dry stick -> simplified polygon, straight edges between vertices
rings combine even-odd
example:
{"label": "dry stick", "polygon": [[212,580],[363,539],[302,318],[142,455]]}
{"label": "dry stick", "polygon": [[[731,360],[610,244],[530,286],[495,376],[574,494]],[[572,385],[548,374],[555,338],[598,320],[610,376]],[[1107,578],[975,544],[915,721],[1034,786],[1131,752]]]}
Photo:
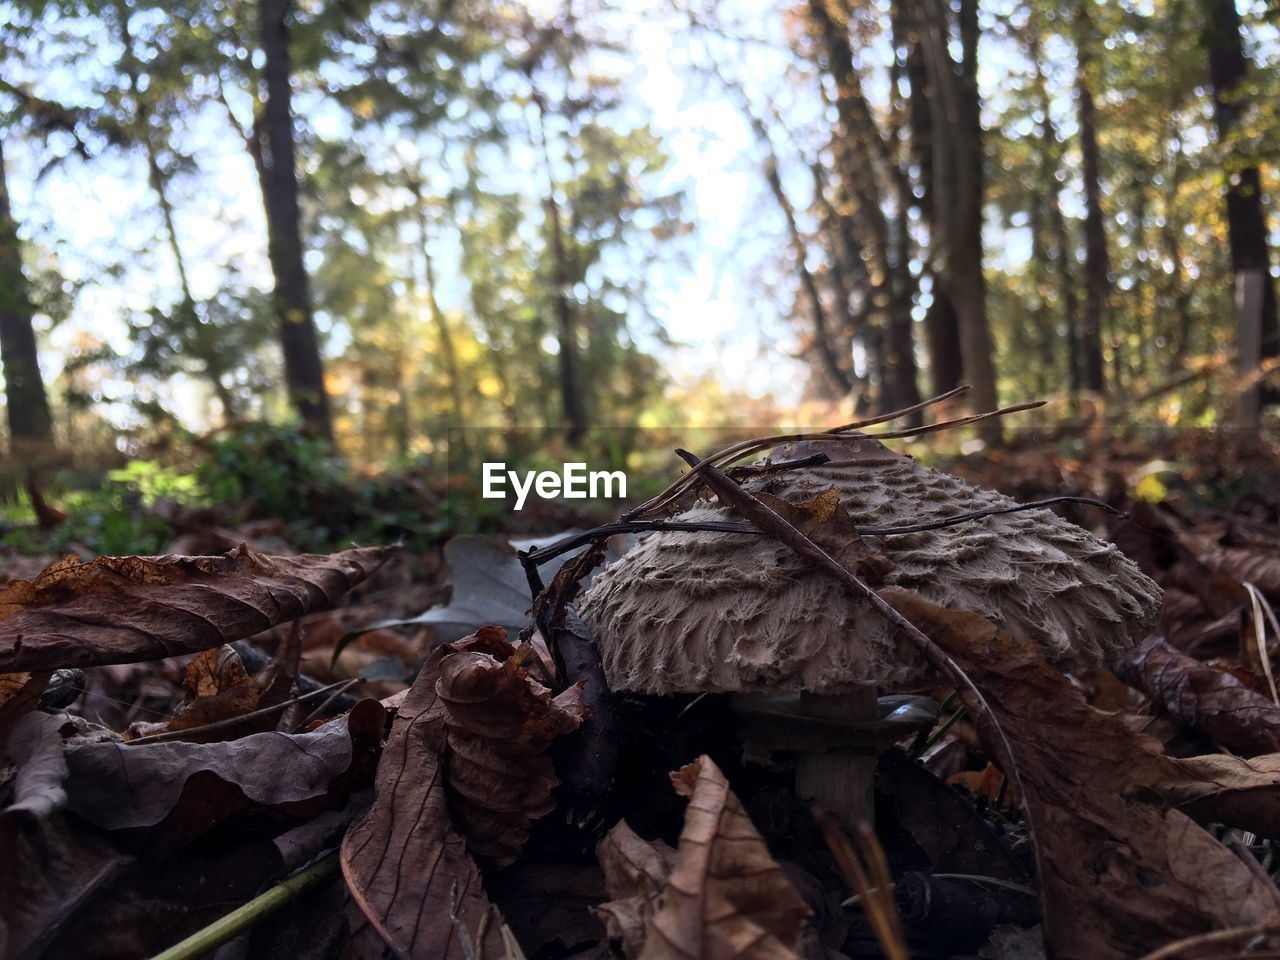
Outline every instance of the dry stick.
{"label": "dry stick", "polygon": [[188,739],[191,735],[220,730],[282,711],[293,705],[315,697],[345,685],[349,685],[351,681],[342,680],[268,707],[262,708],[245,714],[184,729],[167,731],[122,742],[125,747],[145,744]]}
{"label": "dry stick", "polygon": [[1200,946],[1225,943],[1245,938],[1251,938],[1278,932],[1280,928],[1275,924],[1258,924],[1213,931],[1180,939],[1143,956],[1140,960],[1169,960],[1182,954],[1186,949]]}
{"label": "dry stick", "polygon": [[[1027,798],[1010,744],[986,698],[956,661],[853,572],[784,518],[713,466],[707,465],[703,470],[704,480],[722,502],[735,508],[746,519],[794,550],[798,554],[825,568],[856,593],[865,597],[877,611],[912,640],[934,667],[955,685],[967,688],[990,719],[1003,756],[998,757],[1007,777],[1018,787],[1020,797]],[[677,454],[692,467],[704,462],[686,450],[676,450]],[[1033,823],[1028,816],[1027,831],[1033,850],[1038,848]]]}
{"label": "dry stick", "polygon": [[[844,424],[825,431],[823,436],[839,434],[898,419],[944,401],[971,388],[966,384],[911,406],[883,414],[876,417]],[[654,510],[672,499],[672,495],[685,485],[685,477],[676,480],[653,498],[623,514],[621,519],[626,520]],[[761,442],[761,439],[743,441],[726,447],[711,455],[710,460],[717,462],[737,449],[745,449]],[[779,436],[771,439],[786,443],[786,438]]]}
{"label": "dry stick", "polygon": [[622,515],[623,520],[656,513],[683,493],[700,473],[712,465],[724,466],[741,458],[784,443],[792,442],[828,440],[833,437],[876,440],[909,438],[974,424],[989,419],[1040,407],[1047,401],[1031,401],[977,414],[899,431],[879,434],[852,434],[841,432],[800,433],[759,438],[738,443],[713,454],[675,481],[656,497]]}
{"label": "dry stick", "polygon": [[899,943],[905,942],[905,936],[902,926],[901,918],[892,895],[893,879],[883,848],[870,824],[863,822],[857,826],[857,839],[860,853],[871,869],[872,878],[883,892],[887,904],[886,915],[891,924],[892,931]]}
{"label": "dry stick", "polygon": [[[848,883],[856,893],[857,899],[882,949],[889,960],[907,960],[908,956],[901,930],[900,921],[892,892],[893,886],[891,876],[868,877],[848,839],[834,819],[824,810],[815,807],[814,816],[826,842]],[[865,848],[866,842],[860,832],[859,839]],[[872,835],[872,843],[877,846]]]}

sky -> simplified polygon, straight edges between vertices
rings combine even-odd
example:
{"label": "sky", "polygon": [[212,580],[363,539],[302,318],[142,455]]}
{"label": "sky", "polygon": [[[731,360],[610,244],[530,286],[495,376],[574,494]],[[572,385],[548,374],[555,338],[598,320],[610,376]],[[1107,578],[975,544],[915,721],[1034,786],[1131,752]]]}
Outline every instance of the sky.
{"label": "sky", "polygon": [[[635,114],[662,136],[672,162],[665,183],[686,189],[692,233],[654,266],[650,305],[679,347],[667,348],[654,336],[644,346],[660,355],[677,379],[709,374],[757,394],[765,385],[782,403],[797,401],[805,379],[804,365],[790,357],[794,339],[766,287],[775,276],[784,235],[781,217],[769,199],[752,133],[730,96],[698,73],[723,53],[714,39],[683,25],[666,0],[637,0],[624,5],[614,25],[630,47],[624,55],[609,55],[592,66],[623,78],[633,98]],[[11,192],[24,237],[56,255],[61,272],[81,287],[72,318],[51,332],[48,375],[56,375],[60,359],[88,332],[124,353],[127,343],[121,312],[176,298],[176,271],[159,238],[159,217],[141,158],[104,154],[87,164],[72,160],[40,175],[38,153],[7,143]],[[173,198],[196,297],[209,297],[224,281],[229,267],[263,290],[270,286],[260,194],[250,158],[225,116],[207,111],[190,117],[179,134],[185,152],[200,159],[200,176],[175,182]],[[784,75],[786,61],[764,44],[747,44],[737,58],[719,65],[755,95],[767,94],[798,127],[818,119],[822,103],[804,81]],[[108,57],[95,54],[95,38],[85,37],[85,50],[72,69],[57,66],[29,79],[38,92],[73,103],[82,96]],[[739,22],[744,33],[776,42],[783,28],[776,0],[734,0],[717,11]],[[999,40],[985,39],[979,83],[989,108],[998,108],[1011,61]],[[199,427],[208,399],[201,385],[177,379],[164,390],[166,401],[185,419]],[[1025,261],[1030,250],[1027,230],[1014,228],[987,238],[990,256],[1011,266]],[[465,298],[455,252],[439,257],[440,298],[446,308],[462,309]],[[322,137],[341,133],[339,121],[299,100],[298,110]],[[802,208],[808,177],[802,166],[787,186]],[[1070,101],[1063,97],[1057,124],[1065,136],[1073,131]],[[1050,50],[1051,70],[1071,69],[1070,58]],[[1006,15],[1017,5],[984,3],[988,16]],[[124,263],[124,275],[94,283],[113,263]],[[329,353],[341,352],[342,330],[329,330]],[[561,0],[525,0],[537,13]],[[131,386],[119,380],[109,390],[123,392]],[[871,84],[872,99],[888,94]],[[863,56],[882,57],[884,52],[868,49]],[[246,117],[247,103],[231,103]],[[0,0],[0,19],[9,12]]]}
{"label": "sky", "polygon": [[[696,54],[668,18],[642,16],[632,7],[626,31],[631,51],[596,66],[624,78],[639,112],[663,138],[672,162],[665,182],[685,189],[693,232],[670,257],[656,263],[650,304],[679,348],[664,348],[656,337],[643,346],[660,354],[677,377],[691,379],[707,373],[744,387],[743,372],[757,368],[762,354],[788,333],[771,306],[762,302],[744,258],[770,255],[760,247],[761,180],[749,129],[733,106],[691,83],[686,66]],[[141,158],[104,154],[86,164],[74,159],[42,172],[43,156],[19,143],[7,145],[10,190],[23,237],[55,255],[61,273],[80,287],[72,317],[50,332],[44,362],[50,379],[86,332],[103,340],[120,354],[127,350],[127,327],[120,314],[176,298],[178,276],[161,240],[159,216]],[[174,183],[177,220],[196,298],[209,297],[223,283],[228,265],[262,290],[270,287],[261,199],[251,160],[225,117],[206,114],[194,118],[180,134],[187,152],[200,158],[200,177]],[[103,62],[94,63],[92,42],[72,73],[59,66],[30,79],[34,89],[54,99],[78,103]],[[207,418],[204,386],[179,377],[160,391],[173,410],[196,427]],[[775,352],[767,381],[784,396],[798,393],[802,365]],[[446,309],[462,307],[466,291],[449,277],[450,256],[442,259],[440,297]],[[738,0],[741,14],[765,24],[777,15],[772,2]],[[114,261],[124,261],[125,276],[94,283]],[[322,136],[332,133],[299,102],[298,109]],[[343,346],[342,330],[329,331],[328,352],[337,354]],[[131,385],[114,380],[107,392],[124,395]]]}

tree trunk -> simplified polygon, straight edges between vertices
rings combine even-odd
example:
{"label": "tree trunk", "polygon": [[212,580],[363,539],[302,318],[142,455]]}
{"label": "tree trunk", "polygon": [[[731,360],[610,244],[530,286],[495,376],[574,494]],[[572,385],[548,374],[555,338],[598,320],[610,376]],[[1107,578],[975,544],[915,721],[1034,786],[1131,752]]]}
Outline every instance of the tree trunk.
{"label": "tree trunk", "polygon": [[8,196],[2,139],[0,142],[0,354],[6,386],[6,408],[10,442],[10,457],[15,463],[52,444],[52,420],[38,361],[37,342],[33,324],[34,309],[22,265],[19,239]]}
{"label": "tree trunk", "polygon": [[831,77],[836,95],[835,104],[839,121],[833,147],[838,178],[837,207],[859,231],[858,246],[868,259],[872,277],[870,294],[871,313],[882,336],[877,338],[884,353],[880,358],[882,410],[918,404],[920,398],[912,335],[911,302],[911,280],[904,256],[895,256],[894,239],[882,202],[888,191],[896,186],[884,183],[895,174],[872,112],[862,92],[855,66],[849,32],[848,12],[842,0],[809,0],[808,15],[824,63],[819,64]]}
{"label": "tree trunk", "polygon": [[[1256,165],[1239,166],[1232,163],[1235,133],[1243,107],[1241,102],[1242,86],[1249,68],[1242,43],[1240,18],[1233,0],[1202,0],[1204,15],[1204,44],[1208,50],[1209,72],[1213,91],[1215,124],[1227,171],[1226,208],[1229,246],[1237,296],[1238,322],[1247,341],[1257,341],[1262,357],[1280,355],[1280,326],[1278,322],[1275,284],[1270,274],[1268,235],[1259,170]],[[1256,369],[1241,369],[1242,377],[1256,376]],[[1248,316],[1238,312],[1241,305],[1249,306]],[[1253,291],[1249,296],[1240,296],[1245,289]]]}
{"label": "tree trunk", "polygon": [[[935,236],[940,228],[937,218],[937,208],[933,201],[933,135],[927,74],[919,29],[907,4],[902,0],[894,3],[893,23],[896,32],[895,45],[906,47],[905,72],[909,85],[910,144],[919,172],[920,195],[917,205],[922,218]],[[934,395],[944,393],[958,386],[964,379],[958,315],[939,278],[933,277],[930,305],[924,320],[930,367],[930,381]]]}
{"label": "tree trunk", "polygon": [[759,143],[766,153],[764,168],[765,178],[786,222],[790,244],[803,290],[809,304],[813,327],[813,345],[831,387],[840,397],[847,397],[853,387],[852,379],[841,364],[839,353],[833,343],[830,327],[817,280],[807,264],[807,245],[799,227],[793,206],[783,186],[778,169],[777,160],[768,133],[758,118],[751,117],[750,121]]}
{"label": "tree trunk", "polygon": [[433,263],[430,253],[428,221],[420,186],[415,182],[412,187],[415,199],[419,232],[419,244],[423,262],[423,278],[428,309],[439,340],[447,378],[451,407],[452,427],[462,429],[464,416],[461,373],[458,366],[456,350],[450,326],[436,296],[436,281]]}
{"label": "tree trunk", "polygon": [[[962,61],[957,65],[948,50],[948,6],[938,0],[923,0],[917,6],[916,24],[920,37],[927,81],[932,145],[932,192],[938,229],[931,239],[931,260],[942,287],[957,314],[964,372],[972,387],[972,402],[979,411],[997,407],[996,371],[987,316],[982,261],[982,179],[983,153],[977,82],[978,25],[976,0],[960,0],[959,31],[962,42]],[[986,420],[980,429],[986,442],[999,444],[1002,433],[998,419]]]}
{"label": "tree trunk", "polygon": [[548,189],[545,205],[552,260],[552,281],[554,290],[557,328],[559,379],[566,440],[572,446],[579,444],[587,435],[588,417],[579,366],[575,310],[570,298],[571,275],[564,238],[561,212],[556,196],[556,185],[551,166],[549,146],[546,135],[545,110],[539,99],[539,129]]}
{"label": "tree trunk", "polygon": [[1079,0],[1073,25],[1077,51],[1076,90],[1086,208],[1085,225],[1085,301],[1081,339],[1084,388],[1100,394],[1105,392],[1102,338],[1111,286],[1109,257],[1101,199],[1100,153],[1097,136],[1096,110],[1092,92],[1090,69],[1092,60],[1093,30],[1089,10],[1090,0]]}
{"label": "tree trunk", "polygon": [[260,39],[265,59],[263,74],[266,100],[254,122],[254,157],[257,164],[267,220],[269,257],[275,282],[273,298],[282,345],[287,389],[292,403],[308,432],[333,443],[331,416],[317,334],[312,313],[308,277],[304,266],[291,102],[291,69],[286,20],[291,4],[290,0],[260,0]]}

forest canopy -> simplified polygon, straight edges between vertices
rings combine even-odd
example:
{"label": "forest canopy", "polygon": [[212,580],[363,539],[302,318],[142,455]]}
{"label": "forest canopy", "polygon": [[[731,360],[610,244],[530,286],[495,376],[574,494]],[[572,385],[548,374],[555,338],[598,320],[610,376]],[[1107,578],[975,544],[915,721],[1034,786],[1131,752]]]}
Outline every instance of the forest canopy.
{"label": "forest canopy", "polygon": [[967,381],[976,408],[1040,396],[1063,418],[1120,409],[1129,423],[1216,423],[1264,407],[1277,341],[1275,192],[1280,21],[1266,4],[1227,0],[1013,3],[930,0],[759,2],[382,2],[13,0],[0,5],[4,55],[0,99],[4,179],[0,219],[7,444],[45,443],[81,460],[115,451],[136,455],[248,421],[299,425],[362,464],[398,464],[441,448],[450,426],[555,429],[576,444],[592,426],[796,422],[904,406]]}

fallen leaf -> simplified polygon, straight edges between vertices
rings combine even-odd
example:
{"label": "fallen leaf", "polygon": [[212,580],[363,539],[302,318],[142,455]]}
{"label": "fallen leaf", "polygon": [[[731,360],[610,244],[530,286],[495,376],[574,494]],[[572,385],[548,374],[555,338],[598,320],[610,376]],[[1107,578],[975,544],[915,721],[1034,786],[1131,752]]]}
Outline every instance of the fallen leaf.
{"label": "fallen leaf", "polygon": [[1210,736],[1232,750],[1253,754],[1280,751],[1280,708],[1268,698],[1252,691],[1234,676],[1174,650],[1159,636],[1153,636],[1124,655],[1114,667],[1119,678],[1142,691],[1187,727]]}
{"label": "fallen leaf", "polygon": [[877,546],[859,533],[848,510],[841,508],[839,489],[834,484],[817,491],[810,501],[795,502],[780,498],[763,491],[753,491],[754,495],[852,571],[872,585],[879,585],[893,568],[893,561]]}
{"label": "fallen leaf", "polygon": [[611,939],[620,941],[626,958],[638,957],[643,948],[648,928],[676,858],[676,851],[660,841],[648,842],[639,837],[624,820],[615,825],[597,846],[596,854],[605,875],[610,901],[599,907],[598,912]]}
{"label": "fallen leaf", "polygon": [[437,693],[446,706],[447,752],[447,785],[452,811],[472,853],[493,858],[502,865],[518,857],[528,836],[531,822],[551,812],[555,805],[551,795],[558,782],[547,748],[554,739],[578,728],[587,713],[581,702],[582,687],[576,684],[552,699],[550,690],[530,678],[527,664],[534,655],[532,645],[512,646],[501,627],[485,626],[463,642],[443,646]]}
{"label": "fallen leaf", "polygon": [[1185,758],[1169,758],[1167,777],[1153,788],[1162,801],[1177,806],[1202,823],[1220,823],[1252,832],[1263,837],[1280,840],[1280,752],[1246,759],[1224,754],[1216,754]]}
{"label": "fallen leaf", "polygon": [[1211,572],[1222,575],[1238,583],[1251,582],[1266,594],[1280,595],[1280,559],[1273,550],[1221,545],[1216,536],[1187,533],[1179,536],[1179,541]]}
{"label": "fallen leaf", "polygon": [[931,872],[955,873],[989,877],[1020,883],[1028,881],[1005,841],[967,799],[901,750],[891,750],[878,757],[876,773],[877,821],[884,820],[910,838],[927,859]]}
{"label": "fallen leaf", "polygon": [[[345,833],[341,850],[342,871],[352,899],[381,938],[400,956],[428,960],[484,960],[504,956],[500,922],[488,921],[493,908],[482,887],[479,871],[466,849],[465,841],[450,819],[445,787],[446,707],[437,692],[442,651],[438,648],[428,659],[399,708],[378,767],[373,807]],[[479,938],[478,950],[470,939]]]}
{"label": "fallen leaf", "polygon": [[[1274,886],[1254,876],[1245,864],[1186,815],[1151,802],[1151,787],[1163,780],[1168,771],[1159,742],[1090,707],[1066,677],[1048,665],[1038,649],[1003,632],[978,614],[940,608],[903,589],[884,589],[882,595],[954,659],[984,695],[990,714],[965,687],[959,691],[987,752],[1016,767],[1037,859],[1046,946],[1050,956],[1105,958],[1137,957],[1157,944],[1219,928],[1248,925],[1274,918],[1280,909]],[[996,723],[1013,755],[1008,758]]]}
{"label": "fallen leaf", "polygon": [[66,804],[66,793],[63,785],[68,775],[68,768],[63,755],[63,742],[59,731],[63,722],[61,718],[43,713],[29,713],[16,722],[9,737],[5,752],[16,768],[12,802],[4,809],[7,814],[22,813],[43,820]]}
{"label": "fallen leaf", "polygon": [[[165,733],[189,732],[179,739],[188,742],[210,742],[232,740],[251,734],[275,729],[282,719],[278,712],[255,716],[255,712],[283,702],[289,695],[298,673],[301,631],[296,628],[282,641],[276,653],[258,673],[250,676],[235,648],[228,645],[204,651],[187,665],[182,684],[188,695],[169,720],[157,723],[133,723],[126,738],[133,739]],[[241,722],[225,723],[243,717]]]}
{"label": "fallen leaf", "polygon": [[34,670],[152,660],[208,649],[249,636],[334,603],[352,586],[369,576],[396,548],[358,548],[326,556],[263,556],[242,546],[219,557],[101,557],[87,564],[69,556],[45,569],[35,580],[13,582],[0,590],[0,671]]}
{"label": "fallen leaf", "polygon": [[36,708],[50,678],[50,671],[42,671],[38,673],[0,673],[0,742],[2,742],[7,732],[18,719]]}
{"label": "fallen leaf", "polygon": [[[797,948],[810,910],[776,862],[719,768],[706,755],[670,775],[676,793],[690,798],[677,850],[658,894],[657,874],[669,857],[659,846],[648,852],[625,824],[620,824],[601,846],[600,857],[612,901],[600,909],[607,926],[630,945],[626,956],[655,960],[671,958],[749,958],[753,960],[798,960]],[[644,938],[637,955],[636,925],[643,924]]]}
{"label": "fallen leaf", "polygon": [[375,754],[383,732],[385,713],[378,701],[362,700],[348,713],[307,733],[264,732],[228,742],[196,743],[173,741],[132,744],[113,742],[69,742],[66,749],[68,809],[89,822],[105,830],[135,830],[165,824],[170,846],[178,846],[206,832],[231,814],[253,804],[274,807],[324,797],[337,779]]}
{"label": "fallen leaf", "polygon": [[12,803],[0,811],[0,893],[0,957],[40,956],[68,919],[94,893],[103,889],[126,860],[95,836],[75,836],[58,813],[67,801],[64,783],[68,775],[60,729],[63,719],[41,713],[28,713],[15,723],[4,752],[15,766]]}

